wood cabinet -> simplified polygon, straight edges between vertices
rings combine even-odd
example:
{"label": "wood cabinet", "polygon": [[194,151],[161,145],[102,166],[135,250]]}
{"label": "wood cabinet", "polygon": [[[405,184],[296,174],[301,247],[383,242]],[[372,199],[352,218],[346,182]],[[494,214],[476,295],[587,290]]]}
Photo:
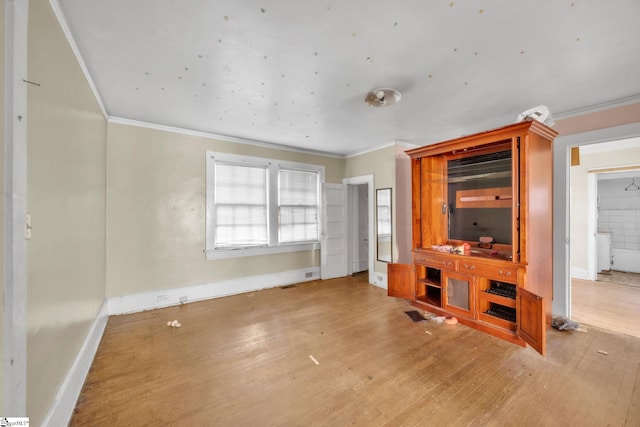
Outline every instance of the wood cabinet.
{"label": "wood cabinet", "polygon": [[389,295],[410,300],[413,305],[439,315],[456,316],[461,323],[523,346],[528,344],[541,353],[545,353],[546,329],[551,323],[552,279],[552,144],[557,132],[536,121],[526,121],[497,129],[407,151],[411,159],[412,187],[412,244],[413,262],[409,264],[388,264]]}

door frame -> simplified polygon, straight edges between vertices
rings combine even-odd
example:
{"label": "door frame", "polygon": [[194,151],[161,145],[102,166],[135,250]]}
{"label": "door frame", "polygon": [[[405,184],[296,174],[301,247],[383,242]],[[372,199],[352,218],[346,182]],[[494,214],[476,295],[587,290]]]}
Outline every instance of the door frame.
{"label": "door frame", "polygon": [[25,79],[27,75],[27,42],[29,1],[4,1],[4,89],[4,186],[4,207],[3,216],[4,238],[3,246],[4,254],[4,292],[2,356],[3,382],[2,396],[4,412],[16,416],[26,416],[27,344],[26,322],[27,300],[27,258],[26,235],[27,193],[27,91]]}
{"label": "door frame", "polygon": [[571,216],[570,203],[570,153],[571,147],[580,146],[631,138],[640,137],[640,122],[630,124],[601,129],[569,135],[556,138],[554,143],[553,216],[553,301],[552,310],[553,314],[571,318],[571,312],[570,235],[569,221]]}
{"label": "door frame", "polygon": [[[369,242],[368,249],[368,279],[369,283],[374,284],[374,261],[375,257],[374,246],[374,226],[375,222],[374,213],[374,174],[345,178],[342,179],[342,183],[346,185],[356,185],[367,184],[368,206],[368,220],[369,224],[368,231],[368,238]],[[348,275],[352,274],[353,253],[351,243],[353,240],[354,231],[351,220],[353,212],[352,213],[353,200],[351,200],[351,193],[347,191],[348,200],[347,205],[348,212],[347,213],[348,220],[346,246]]]}
{"label": "door frame", "polygon": [[587,217],[587,280],[595,281],[597,278],[597,247],[596,243],[597,221],[597,173],[588,173],[587,178],[587,204],[588,208]]}

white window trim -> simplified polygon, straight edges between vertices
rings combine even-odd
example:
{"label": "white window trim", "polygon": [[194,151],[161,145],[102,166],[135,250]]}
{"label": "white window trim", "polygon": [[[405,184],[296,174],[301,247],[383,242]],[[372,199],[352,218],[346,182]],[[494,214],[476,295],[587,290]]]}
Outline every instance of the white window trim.
{"label": "white window trim", "polygon": [[[278,244],[278,223],[270,218],[277,218],[278,201],[278,170],[283,169],[318,172],[321,186],[325,181],[325,166],[302,163],[216,152],[206,151],[206,243],[205,254],[207,260],[231,258],[303,251],[316,250],[320,248],[320,241],[313,242]],[[214,203],[214,168],[216,160],[241,164],[264,165],[268,167],[269,225],[269,246],[214,249],[215,241],[213,221]],[[319,217],[319,224],[322,224],[322,218]]]}

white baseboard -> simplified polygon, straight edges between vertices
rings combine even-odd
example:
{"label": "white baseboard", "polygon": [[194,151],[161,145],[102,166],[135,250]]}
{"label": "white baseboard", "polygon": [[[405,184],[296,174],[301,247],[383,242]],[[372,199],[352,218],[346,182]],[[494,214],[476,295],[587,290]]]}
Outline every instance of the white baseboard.
{"label": "white baseboard", "polygon": [[373,286],[374,285],[384,289],[388,289],[388,280],[387,275],[386,273],[374,272],[373,276],[374,276]]}
{"label": "white baseboard", "polygon": [[41,426],[64,426],[68,425],[70,421],[79,396],[99,345],[108,320],[107,309],[107,301],[105,300],[100,308],[96,317],[83,344],[57,393],[55,398]]}
{"label": "white baseboard", "polygon": [[287,271],[271,274],[247,277],[178,288],[159,290],[117,297],[108,297],[108,315],[116,315],[160,308],[191,302],[221,297],[291,284],[318,279],[320,272],[319,266],[305,269]]}
{"label": "white baseboard", "polygon": [[588,280],[588,271],[585,269],[578,268],[574,267],[571,267],[571,277],[579,279]]}

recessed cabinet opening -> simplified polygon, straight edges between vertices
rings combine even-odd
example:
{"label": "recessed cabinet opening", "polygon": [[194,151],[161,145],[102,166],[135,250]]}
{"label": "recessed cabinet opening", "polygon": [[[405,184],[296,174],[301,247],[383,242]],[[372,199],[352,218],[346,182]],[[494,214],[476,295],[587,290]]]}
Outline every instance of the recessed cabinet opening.
{"label": "recessed cabinet opening", "polygon": [[485,312],[490,315],[494,316],[500,319],[515,323],[516,321],[516,309],[514,308],[503,306],[503,305],[491,302],[489,305],[489,309]]}
{"label": "recessed cabinet opening", "polygon": [[440,286],[441,284],[441,270],[436,268],[426,267],[426,277],[427,281],[433,284]]}
{"label": "recessed cabinet opening", "polygon": [[417,299],[437,307],[441,307],[442,305],[441,270],[436,268],[428,267],[421,265],[417,265],[417,271],[418,279],[417,277],[418,288],[416,294]]}
{"label": "recessed cabinet opening", "polygon": [[501,282],[492,280],[491,279],[489,288],[486,289],[485,292],[496,295],[515,300],[517,294],[516,289],[516,285]]}
{"label": "recessed cabinet opening", "polygon": [[498,245],[512,245],[512,207],[513,203],[512,174],[512,152],[510,148],[499,151],[453,159],[447,161],[448,234],[448,239],[454,241],[466,241],[478,244],[481,237],[492,237],[492,242]]}
{"label": "recessed cabinet opening", "polygon": [[495,280],[483,279],[479,294],[478,305],[479,317],[484,321],[505,329],[511,330],[515,330],[516,312],[517,285]]}
{"label": "recessed cabinet opening", "polygon": [[435,306],[440,307],[441,305],[441,290],[442,289],[434,287],[428,286],[426,288],[426,292],[424,296],[424,301]]}

